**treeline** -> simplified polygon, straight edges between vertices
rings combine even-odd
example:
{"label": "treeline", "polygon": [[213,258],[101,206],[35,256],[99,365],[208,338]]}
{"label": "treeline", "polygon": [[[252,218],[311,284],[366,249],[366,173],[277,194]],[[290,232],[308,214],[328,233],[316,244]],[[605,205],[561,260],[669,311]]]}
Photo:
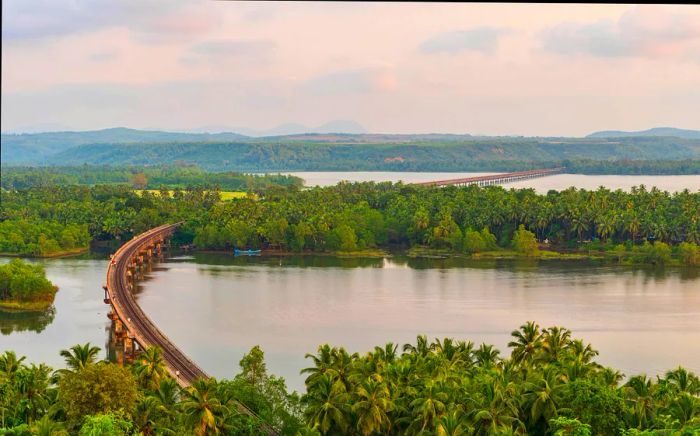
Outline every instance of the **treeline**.
{"label": "treeline", "polygon": [[[152,347],[140,354],[132,365],[122,366],[97,359],[100,349],[89,344],[74,346],[60,353],[65,359],[65,368],[54,371],[44,364],[27,364],[12,351],[6,351],[0,355],[0,406],[2,410],[0,434],[21,436],[42,435],[126,436],[131,435],[199,435],[218,434],[257,435],[264,434],[266,429],[274,427],[282,434],[293,435],[302,427],[299,395],[288,393],[283,379],[267,374],[262,351],[255,346],[240,362],[241,372],[230,380],[198,380],[188,389],[181,389],[176,381],[168,375],[160,350]],[[256,416],[242,415],[238,406],[242,402],[255,411]]]}
{"label": "treeline", "polygon": [[48,300],[52,302],[57,289],[47,278],[43,266],[26,262],[19,259],[14,259],[8,263],[0,265],[0,305],[7,301],[18,302],[28,302],[40,300]]}
{"label": "treeline", "polygon": [[[107,146],[100,144],[77,145],[47,158],[46,163],[53,165],[109,164],[138,166],[167,164],[177,160],[194,164],[211,171],[241,171],[258,172],[281,171],[508,171],[530,169],[550,164],[557,166],[566,161],[581,162],[573,171],[606,171],[613,174],[649,171],[654,174],[666,174],[670,171],[696,172],[700,158],[700,140],[668,137],[636,137],[611,139],[472,137],[438,141],[415,140],[363,142],[353,142],[352,138],[329,140],[294,139],[282,137],[232,142],[167,143],[133,144],[124,143]],[[614,165],[628,160],[644,161],[644,165]]]}
{"label": "treeline", "polygon": [[144,167],[134,167],[92,166],[88,165],[60,167],[2,167],[1,187],[8,190],[63,185],[127,184],[140,189],[180,188],[195,187],[208,189],[215,188],[226,191],[260,192],[272,188],[302,187],[303,183],[302,179],[293,176],[268,174],[262,175],[245,174],[234,172],[207,172],[196,166],[182,164],[170,166]]}
{"label": "treeline", "polygon": [[124,239],[166,222],[186,221],[177,234],[178,241],[209,249],[254,248],[271,248],[289,251],[314,251],[323,252],[422,247],[469,253],[514,247],[514,236],[519,226],[531,234],[534,242],[562,250],[577,249],[618,250],[620,258],[647,255],[645,241],[663,262],[666,251],[678,255],[685,249],[689,263],[698,262],[692,252],[700,240],[700,192],[685,191],[671,194],[655,189],[633,188],[631,192],[601,188],[595,191],[570,189],[538,196],[533,189],[508,190],[496,186],[481,188],[475,186],[436,188],[386,183],[342,183],[336,186],[299,191],[291,189],[270,191],[262,198],[248,197],[223,202],[218,192],[199,189],[177,190],[172,195],[144,193],[138,195],[126,186],[66,186],[2,192],[1,222],[5,240],[21,240],[24,226],[31,222],[40,233],[43,225],[84,226],[91,237],[98,240]]}
{"label": "treeline", "polygon": [[[183,390],[167,373],[159,349],[150,348],[137,357],[133,365],[123,367],[95,360],[99,349],[88,344],[61,351],[67,367],[53,373],[46,365],[27,365],[10,350],[0,356],[0,404],[3,408],[2,432],[15,435],[36,434],[126,435],[149,434],[264,434],[270,427],[285,435],[548,435],[692,435],[700,432],[700,379],[681,366],[653,379],[644,374],[627,377],[619,371],[595,362],[598,352],[589,344],[572,337],[572,331],[562,327],[542,328],[530,321],[511,333],[508,355],[504,356],[493,346],[448,338],[431,341],[420,335],[414,343],[401,346],[389,342],[363,354],[347,352],[343,347],[320,346],[316,354],[306,354],[312,364],[301,372],[307,376],[305,394],[288,393],[284,379],[268,374],[262,350],[256,346],[240,360],[240,372],[231,380],[200,380]],[[238,404],[245,404],[257,417],[240,414]]]}
{"label": "treeline", "polygon": [[63,253],[70,253],[88,247],[92,237],[88,230],[88,225],[57,221],[50,219],[37,219],[30,221],[20,218],[12,220],[0,221],[0,253],[14,254],[34,256],[48,256]]}

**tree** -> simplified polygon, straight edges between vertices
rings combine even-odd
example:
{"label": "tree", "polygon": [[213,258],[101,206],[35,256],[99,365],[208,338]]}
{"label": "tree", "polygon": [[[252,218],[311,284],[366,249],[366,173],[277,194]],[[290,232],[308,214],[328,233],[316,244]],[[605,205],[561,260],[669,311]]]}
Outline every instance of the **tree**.
{"label": "tree", "polygon": [[114,413],[108,413],[104,414],[99,414],[92,416],[86,416],[83,424],[79,432],[79,436],[122,436],[130,433],[133,427],[130,421]]}
{"label": "tree", "polygon": [[375,433],[380,433],[390,425],[390,421],[387,414],[393,407],[388,387],[383,383],[369,378],[358,386],[354,394],[357,398],[354,402],[352,409],[357,417],[357,425],[358,429],[362,434],[367,435]]}
{"label": "tree", "polygon": [[198,436],[202,436],[211,433],[218,433],[218,428],[222,423],[225,416],[229,412],[217,397],[217,384],[215,380],[209,380],[197,379],[189,388],[184,391],[185,395],[181,404],[182,411],[185,416],[185,424],[187,428],[191,430]]}
{"label": "tree", "polygon": [[162,357],[162,350],[157,347],[149,347],[139,355],[133,367],[134,373],[144,387],[155,390],[159,387],[162,380],[168,377],[167,369]]}
{"label": "tree", "polygon": [[142,172],[137,172],[139,173],[134,173],[131,178],[131,182],[133,187],[136,189],[145,189],[148,185],[148,179],[144,173]]}
{"label": "tree", "polygon": [[61,350],[60,355],[64,357],[67,367],[73,371],[78,371],[83,369],[89,365],[95,363],[97,356],[100,351],[100,347],[93,346],[89,343],[82,345],[74,345],[68,350]]}
{"label": "tree", "polygon": [[533,233],[525,229],[523,225],[521,224],[516,231],[511,242],[516,252],[522,253],[529,257],[534,257],[540,254],[537,241]]}
{"label": "tree", "polygon": [[79,422],[83,416],[101,414],[122,410],[128,414],[132,412],[136,404],[139,395],[136,381],[128,369],[115,364],[86,365],[79,371],[64,374],[59,381],[60,402],[70,421]]}

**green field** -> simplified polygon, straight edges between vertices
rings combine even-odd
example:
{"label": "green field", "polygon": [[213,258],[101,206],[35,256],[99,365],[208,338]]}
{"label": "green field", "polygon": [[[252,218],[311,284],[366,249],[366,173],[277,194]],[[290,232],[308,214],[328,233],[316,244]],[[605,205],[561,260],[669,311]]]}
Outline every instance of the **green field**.
{"label": "green field", "polygon": [[[241,198],[245,198],[248,194],[242,191],[221,191],[220,194],[221,200],[224,201]],[[152,194],[160,195],[160,190],[149,189],[151,190],[134,190],[139,195],[146,191]],[[173,190],[168,190],[169,194],[172,196],[174,192]]]}

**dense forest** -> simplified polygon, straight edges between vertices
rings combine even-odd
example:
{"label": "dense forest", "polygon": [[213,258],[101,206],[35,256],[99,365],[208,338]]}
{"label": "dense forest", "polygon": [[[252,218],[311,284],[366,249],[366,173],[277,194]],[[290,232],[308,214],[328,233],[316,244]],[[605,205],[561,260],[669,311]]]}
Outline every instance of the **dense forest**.
{"label": "dense forest", "polygon": [[463,135],[312,134],[254,138],[235,136],[135,131],[127,129],[109,129],[95,132],[65,132],[22,135],[2,135],[2,160],[4,165],[58,165],[71,166],[87,164],[124,166],[163,165],[178,161],[195,164],[209,171],[235,171],[258,172],[283,171],[356,171],[371,170],[394,171],[511,171],[553,166],[566,166],[569,172],[599,174],[700,174],[700,139],[669,136],[644,136],[573,138],[486,137]]}
{"label": "dense forest", "polygon": [[332,187],[297,190],[293,188],[268,190],[264,195],[221,201],[218,190],[190,189],[137,194],[130,187],[117,185],[81,186],[54,186],[2,192],[0,212],[0,252],[41,255],[85,245],[91,239],[95,241],[122,240],[166,222],[185,221],[176,235],[176,243],[193,243],[200,249],[260,248],[299,252],[354,252],[371,249],[401,250],[412,248],[425,248],[472,255],[481,253],[511,251],[534,257],[541,255],[540,249],[554,249],[559,251],[604,252],[621,262],[665,263],[670,262],[699,263],[698,244],[700,240],[700,192],[687,191],[671,194],[654,189],[634,188],[630,193],[599,188],[595,191],[569,189],[540,196],[531,189],[507,190],[499,186],[434,188],[388,183],[342,183]]}
{"label": "dense forest", "polygon": [[142,189],[178,188],[197,187],[206,189],[215,187],[225,191],[259,192],[274,187],[301,187],[303,183],[302,179],[293,176],[268,174],[264,175],[256,175],[227,172],[218,173],[205,171],[196,166],[183,164],[177,165],[150,167],[114,167],[106,165],[98,166],[48,167],[2,167],[1,187],[5,189],[20,189],[58,185],[126,184]]}
{"label": "dense forest", "polygon": [[57,289],[47,278],[44,269],[41,265],[28,263],[20,259],[14,259],[6,264],[0,265],[0,308],[23,309],[44,309],[53,303],[53,299]]}
{"label": "dense forest", "polygon": [[[28,364],[9,350],[0,355],[0,406],[3,410],[0,431],[8,435],[61,435],[239,434],[259,435],[271,426],[283,435],[527,435],[693,435],[700,432],[700,379],[681,366],[653,379],[645,375],[627,375],[595,362],[598,352],[589,344],[572,337],[572,331],[562,327],[542,328],[532,321],[512,332],[508,355],[504,356],[494,346],[449,338],[432,340],[418,335],[416,343],[400,346],[388,343],[363,354],[347,352],[344,348],[321,345],[316,354],[307,354],[310,366],[301,371],[306,377],[304,394],[288,393],[284,379],[268,374],[262,350],[256,346],[240,360],[240,371],[232,380],[200,380],[181,390],[166,371],[159,349],[149,348],[127,366],[95,361],[100,349],[87,344],[61,351],[67,366],[55,372],[45,365]],[[238,413],[238,401],[248,406],[258,416],[252,417]]]}

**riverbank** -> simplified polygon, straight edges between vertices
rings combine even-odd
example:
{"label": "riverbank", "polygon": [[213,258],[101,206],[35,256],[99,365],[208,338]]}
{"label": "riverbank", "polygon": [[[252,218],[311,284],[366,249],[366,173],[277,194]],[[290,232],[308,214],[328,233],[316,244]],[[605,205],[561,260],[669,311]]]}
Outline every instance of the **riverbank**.
{"label": "riverbank", "polygon": [[46,254],[29,254],[23,253],[1,252],[0,256],[5,257],[11,257],[34,258],[57,258],[70,257],[79,255],[87,253],[90,251],[90,247],[83,247],[69,250],[65,250]]}
{"label": "riverbank", "polygon": [[12,312],[42,312],[50,308],[54,303],[55,293],[48,298],[27,301],[15,300],[17,299],[9,300],[0,300],[0,310]]}
{"label": "riverbank", "polygon": [[[534,256],[508,249],[502,249],[469,254],[449,250],[426,247],[413,247],[408,249],[395,249],[391,250],[379,249],[370,249],[347,252],[338,251],[330,252],[317,252],[309,251],[295,252],[273,249],[262,251],[261,256],[279,257],[304,256],[338,257],[343,258],[384,258],[396,256],[406,256],[410,258],[441,259],[458,258],[474,260],[511,260],[521,259],[525,260],[594,261],[611,264],[628,265],[696,266],[684,263],[680,258],[673,257],[662,262],[650,262],[638,258],[639,254],[631,251],[619,252],[580,249],[561,251],[554,249],[540,249]],[[195,250],[186,253],[195,252],[209,254],[234,254],[229,250]]]}

